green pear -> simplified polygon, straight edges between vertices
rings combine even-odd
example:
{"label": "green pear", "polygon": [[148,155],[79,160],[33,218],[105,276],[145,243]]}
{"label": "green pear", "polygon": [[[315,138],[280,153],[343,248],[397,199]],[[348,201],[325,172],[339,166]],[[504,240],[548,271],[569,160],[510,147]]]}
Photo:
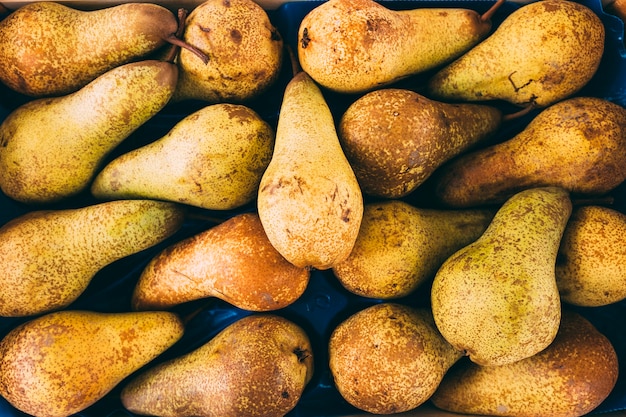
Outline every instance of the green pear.
{"label": "green pear", "polygon": [[462,358],[463,353],[453,348],[438,332],[429,309],[418,309],[396,303],[383,303],[368,307],[347,318],[334,329],[329,339],[329,364],[335,386],[346,401],[356,407],[369,413],[380,414],[391,414],[411,410],[426,402],[437,388],[445,374],[452,365]]}
{"label": "green pear", "polygon": [[432,403],[438,408],[455,413],[478,415],[522,417],[576,417],[587,415],[604,401],[616,385],[619,369],[617,354],[610,340],[606,337],[590,322],[578,313],[564,309],[562,316],[562,322],[555,340],[544,350],[530,357],[511,364],[499,366],[480,366],[468,360],[459,361],[446,375],[431,399]]}
{"label": "green pear", "polygon": [[501,127],[502,115],[501,110],[490,106],[470,104],[452,104],[434,101],[410,90],[393,88],[386,88],[367,93],[351,104],[342,116],[338,131],[342,146],[364,193],[373,196],[388,198],[400,198],[406,196],[422,184],[439,166],[489,137]]}
{"label": "green pear", "polygon": [[587,84],[597,71],[604,51],[605,29],[599,17],[588,7],[575,1],[559,0],[545,0],[525,4],[506,18],[494,33],[453,62],[437,72],[429,81],[426,96],[446,101],[457,100],[475,101],[494,100],[503,100],[517,105],[526,106],[544,107],[571,96]]}
{"label": "green pear", "polygon": [[56,202],[77,194],[87,188],[107,155],[133,132],[160,111],[169,101],[175,88],[177,79],[177,68],[174,63],[154,60],[147,60],[119,66],[107,72],[76,92],[61,97],[37,99],[26,103],[9,114],[0,127],[0,188],[8,196],[18,201],[32,204]]}
{"label": "green pear", "polygon": [[136,312],[106,313],[66,310],[45,315],[20,325],[7,334],[0,343],[0,394],[14,407],[30,415],[38,417],[65,417],[82,411],[106,395],[126,378],[153,360],[182,337],[184,330],[182,322],[173,312]]}
{"label": "green pear", "polygon": [[240,105],[222,103],[207,106],[188,115],[179,122],[162,138],[120,156],[110,162],[98,173],[91,186],[92,195],[100,199],[147,198],[176,202],[207,209],[220,210],[235,209],[256,199],[261,178],[272,156],[275,135],[272,127],[250,108]]}
{"label": "green pear", "polygon": [[308,336],[298,325],[280,316],[266,314],[247,316],[228,326],[207,343],[188,353],[148,369],[131,380],[122,390],[121,397],[124,407],[134,413],[144,415],[156,415],[164,417],[240,417],[244,416],[273,417],[282,417],[295,407],[313,374],[313,353]]}
{"label": "green pear", "polygon": [[560,241],[573,207],[567,191],[556,187],[526,189],[516,194],[500,207],[486,231],[474,242],[456,252],[445,261],[436,274],[431,289],[431,305],[436,324],[442,335],[456,348],[465,352],[473,362],[483,365],[502,365],[529,357],[544,349],[553,341],[560,323],[561,305],[555,275],[555,264]]}
{"label": "green pear", "polygon": [[441,264],[452,254],[481,236],[495,214],[489,210],[442,210],[417,208],[401,200],[390,200],[365,204],[362,222],[354,248],[347,259],[335,265],[332,270],[337,279],[348,291],[364,297],[380,299],[392,299],[406,296],[412,293],[425,282],[433,278]]}
{"label": "green pear", "polygon": [[526,188],[546,186],[559,186],[577,195],[596,196],[605,194],[626,180],[626,111],[622,106],[604,99],[591,97],[575,97],[553,104],[536,115],[526,127],[512,138],[459,157],[438,171],[435,181],[435,191],[438,199],[449,207],[469,207],[490,204],[500,204],[515,193]]}
{"label": "green pear", "polygon": [[115,261],[153,246],[175,233],[182,225],[184,219],[183,210],[171,203],[143,200],[122,200],[70,209],[32,211],[20,216],[0,227],[0,256],[2,267],[0,282],[3,290],[0,294],[0,316],[27,316],[48,312],[66,307],[82,294],[98,271]]}
{"label": "green pear", "polygon": [[77,90],[104,73],[118,66],[145,56],[161,47],[176,33],[178,26],[176,16],[167,8],[154,4],[133,2],[95,10],[81,10],[57,2],[37,1],[20,7],[0,22],[0,81],[18,92],[35,97],[65,95]]}
{"label": "green pear", "polygon": [[473,10],[458,8],[435,8],[423,7],[410,10],[392,10],[372,0],[330,0],[316,7],[304,17],[299,26],[297,50],[299,61],[304,71],[323,87],[341,93],[360,93],[387,85],[404,78],[432,69],[450,61],[467,51],[487,36],[491,29],[490,16],[503,1],[498,1],[489,12],[482,15]]}
{"label": "green pear", "polygon": [[358,234],[363,212],[363,200],[361,190],[354,173],[341,147],[331,112],[320,89],[307,73],[299,71],[286,87],[279,115],[273,156],[261,180],[257,202],[259,216],[271,243],[288,261],[299,267],[310,267],[322,270],[331,268],[335,264],[346,259],[352,250]]}

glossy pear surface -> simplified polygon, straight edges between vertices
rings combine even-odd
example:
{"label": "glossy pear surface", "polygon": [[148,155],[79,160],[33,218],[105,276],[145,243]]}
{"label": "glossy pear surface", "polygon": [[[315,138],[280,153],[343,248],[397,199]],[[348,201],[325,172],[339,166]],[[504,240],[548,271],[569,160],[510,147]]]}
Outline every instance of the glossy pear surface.
{"label": "glossy pear surface", "polygon": [[426,309],[416,309],[403,305],[392,303],[384,303],[368,307],[350,316],[334,329],[329,340],[329,364],[335,385],[344,399],[354,406],[369,413],[382,414],[397,413],[413,409],[426,402],[435,390],[448,369],[462,357],[462,352],[455,349],[440,335],[433,321],[431,312]]}
{"label": "glossy pear surface", "polygon": [[207,106],[190,114],[180,121],[162,138],[117,157],[99,172],[91,186],[91,193],[99,199],[146,198],[171,201],[207,209],[220,210],[234,209],[250,202],[256,198],[261,178],[272,156],[275,134],[273,129],[254,111],[246,106],[225,103]]}
{"label": "glossy pear surface", "polygon": [[74,92],[104,73],[118,66],[147,55],[162,46],[167,38],[174,35],[178,26],[177,19],[171,11],[159,5],[147,3],[129,3],[101,9],[85,11],[55,2],[44,1],[23,5],[0,22],[0,80],[12,89],[29,96],[58,96]]}
{"label": "glossy pear surface", "polygon": [[511,138],[495,145],[459,157],[438,172],[436,182],[436,194],[443,203],[452,207],[469,207],[487,204],[499,204],[518,191],[527,188],[547,186],[559,186],[577,195],[602,195],[614,189],[626,179],[626,116],[626,109],[619,105],[603,99],[590,97],[576,97],[559,102],[541,111],[522,131]]}
{"label": "glossy pear surface", "polygon": [[493,212],[486,210],[439,210],[418,208],[400,200],[391,200],[383,202],[366,204],[360,229],[354,248],[348,258],[333,267],[333,273],[344,287],[350,292],[367,298],[392,299],[407,296],[433,277],[446,258],[482,235],[493,217]]}
{"label": "glossy pear surface", "polygon": [[453,157],[469,149],[499,129],[502,111],[490,106],[470,104],[450,104],[431,100],[410,90],[386,88],[371,92],[354,101],[342,116],[339,127],[339,137],[345,153],[365,194],[388,198],[398,198],[403,197],[415,190],[440,166]]}
{"label": "glossy pear surface", "polygon": [[449,371],[431,398],[434,405],[441,409],[455,413],[497,416],[528,417],[542,416],[551,417],[577,417],[589,414],[605,400],[616,384],[618,375],[618,358],[611,341],[596,329],[593,324],[577,313],[564,309],[560,329],[553,343],[544,350],[533,356],[508,365],[483,367],[468,361],[461,361]]}
{"label": "glossy pear surface", "polygon": [[304,71],[294,76],[285,90],[277,127],[274,154],[260,182],[257,204],[259,215],[270,242],[288,261],[299,267],[311,267],[322,270],[331,268],[335,264],[347,258],[355,243],[363,214],[363,202],[361,190],[353,171],[341,147],[331,112],[318,86]]}
{"label": "glossy pear surface", "polygon": [[129,382],[121,393],[122,404],[131,412],[144,415],[156,415],[164,417],[239,417],[243,416],[282,417],[295,407],[312,376],[313,370],[313,354],[307,334],[296,324],[282,317],[273,315],[252,315],[240,319],[227,327],[212,339],[192,352],[148,369]]}
{"label": "glossy pear surface", "polygon": [[429,70],[454,59],[486,37],[491,28],[490,20],[483,21],[478,13],[472,10],[453,8],[422,8],[400,11],[391,10],[372,0],[330,0],[319,5],[304,17],[298,30],[298,57],[303,70],[323,87],[342,93],[360,93],[389,84],[409,76]]}
{"label": "glossy pear surface", "polygon": [[577,2],[564,0],[545,0],[525,4],[506,18],[494,33],[456,60],[436,73],[429,82],[426,94],[430,97],[445,101],[463,100],[468,101],[503,100],[519,105],[533,104],[538,107],[545,107],[572,95],[584,87],[595,74],[604,52],[605,29],[599,17],[588,7]]}
{"label": "glossy pear surface", "polygon": [[133,132],[161,110],[172,96],[177,81],[177,67],[172,63],[153,60],[146,60],[123,65],[110,70],[76,92],[65,96],[33,100],[14,110],[0,126],[0,187],[7,196],[24,203],[48,203],[62,200],[77,194],[88,187],[106,156]]}
{"label": "glossy pear surface", "polygon": [[503,365],[534,355],[549,345],[555,337],[560,323],[561,305],[555,277],[555,264],[560,241],[572,209],[568,193],[561,188],[547,187],[527,190],[517,193],[503,204],[482,236],[447,259],[435,275],[431,290],[432,310],[438,329],[452,345],[466,353],[473,362],[483,365]]}
{"label": "glossy pear surface", "polygon": [[82,411],[106,395],[124,379],[154,359],[180,339],[184,331],[183,324],[175,314],[166,312],[99,313],[95,312],[66,310],[42,316],[19,326],[6,335],[0,343],[0,394],[17,409],[37,417],[65,417]]}

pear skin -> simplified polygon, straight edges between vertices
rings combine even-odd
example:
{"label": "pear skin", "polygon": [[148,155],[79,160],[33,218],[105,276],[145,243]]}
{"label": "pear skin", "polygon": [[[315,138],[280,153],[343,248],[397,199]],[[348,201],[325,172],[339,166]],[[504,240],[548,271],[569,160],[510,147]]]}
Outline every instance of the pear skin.
{"label": "pear skin", "polygon": [[173,312],[140,312],[106,313],[66,310],[45,315],[24,323],[8,333],[0,343],[0,394],[16,408],[30,415],[44,417],[65,417],[82,411],[106,395],[124,379],[150,362],[170,347],[182,337],[184,330],[182,322]]}
{"label": "pear skin", "polygon": [[363,200],[361,190],[354,173],[341,147],[331,112],[319,87],[305,72],[298,72],[286,87],[279,115],[273,156],[261,180],[257,202],[259,216],[271,243],[288,261],[299,267],[308,267],[324,270],[347,258],[355,244],[363,213]]}
{"label": "pear skin", "polygon": [[175,233],[182,226],[185,211],[171,203],[143,200],[122,200],[72,209],[32,211],[14,219],[0,228],[0,257],[3,267],[0,279],[3,290],[0,296],[0,316],[11,317],[28,316],[48,312],[66,307],[82,294],[98,271],[110,263],[155,245]]}
{"label": "pear skin", "polygon": [[101,9],[85,11],[55,2],[41,1],[22,6],[0,22],[0,80],[15,91],[34,97],[67,95],[81,88],[94,79],[115,67],[143,57],[165,44],[167,39],[176,33],[178,26],[177,19],[171,11],[159,5],[147,3],[129,3]]}
{"label": "pear skin", "polygon": [[459,361],[446,375],[431,399],[432,403],[438,408],[455,413],[492,416],[537,417],[577,417],[589,414],[605,400],[616,384],[619,370],[617,354],[610,340],[597,330],[594,325],[578,313],[564,309],[562,316],[562,322],[555,340],[544,350],[530,357],[511,364],[499,366],[479,366],[468,360]]}
{"label": "pear skin", "polygon": [[455,156],[466,151],[495,133],[501,125],[502,114],[500,110],[492,106],[469,104],[452,104],[434,101],[410,90],[393,88],[385,88],[368,93],[353,102],[342,116],[339,127],[339,139],[364,193],[372,196],[388,198],[401,198],[411,193],[425,181],[440,166]]}
{"label": "pear skin", "polygon": [[364,309],[347,318],[334,329],[329,340],[329,364],[335,385],[344,399],[354,406],[369,413],[380,414],[389,414],[412,410],[428,400],[449,368],[461,358],[463,354],[451,346],[440,334],[434,324],[430,310],[413,308],[404,305],[392,303],[382,303]]}
{"label": "pear skin", "polygon": [[121,397],[124,407],[133,413],[166,417],[190,417],[194,416],[217,417],[282,417],[294,408],[313,374],[313,354],[307,334],[296,324],[280,316],[258,314],[242,318],[227,327],[205,344],[187,354],[147,369],[129,382],[122,390]]}
{"label": "pear skin", "polygon": [[154,60],[146,60],[119,66],[107,72],[79,90],[66,96],[33,100],[19,107],[10,114],[0,126],[0,188],[8,196],[18,201],[31,204],[51,203],[66,199],[79,193],[87,188],[107,155],[133,132],[160,111],[170,100],[177,82],[177,68],[173,63]]}
{"label": "pear skin", "polygon": [[431,289],[431,305],[436,324],[442,335],[456,348],[465,352],[473,362],[484,366],[503,365],[532,356],[547,347],[555,337],[560,323],[561,305],[555,275],[555,266],[558,248],[573,206],[566,191],[556,187],[527,189],[516,194],[500,207],[486,231],[474,242],[456,252],[445,261],[436,274]]}
{"label": "pear skin", "polygon": [[203,232],[172,245],[153,258],[142,272],[134,292],[132,301],[134,309],[166,309],[181,303],[201,298],[216,297],[240,308],[252,311],[271,311],[286,307],[297,300],[308,286],[310,270],[292,265],[276,251],[267,238],[257,214],[253,213],[243,213]]}
{"label": "pear skin", "polygon": [[399,199],[366,204],[360,229],[354,248],[346,260],[335,265],[332,270],[335,276],[348,291],[364,297],[380,299],[394,299],[409,295],[434,276],[441,264],[452,254],[481,236],[490,223],[495,211],[487,210],[441,210],[417,208]]}

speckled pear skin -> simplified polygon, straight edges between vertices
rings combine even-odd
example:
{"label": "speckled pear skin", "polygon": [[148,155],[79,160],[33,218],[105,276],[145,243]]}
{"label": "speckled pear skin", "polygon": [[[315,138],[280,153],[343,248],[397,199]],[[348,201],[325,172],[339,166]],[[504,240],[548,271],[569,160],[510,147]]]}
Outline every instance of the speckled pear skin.
{"label": "speckled pear skin", "polygon": [[444,378],[438,389],[431,398],[433,404],[440,409],[456,413],[496,416],[527,417],[543,416],[548,417],[578,417],[588,414],[603,402],[615,386],[618,375],[618,360],[615,350],[610,341],[594,327],[592,323],[576,312],[564,310],[559,331],[553,343],[544,350],[531,357],[503,366],[482,367],[467,360],[459,361]]}
{"label": "speckled pear skin", "polygon": [[16,408],[30,415],[38,417],[65,417],[82,411],[106,395],[124,379],[150,362],[170,347],[182,337],[185,328],[178,316],[169,312],[143,312],[101,313],[86,311],[65,310],[41,316],[15,328],[0,342],[0,394]]}
{"label": "speckled pear skin", "polygon": [[616,303],[626,298],[626,228],[626,215],[609,207],[590,205],[575,208],[566,229],[561,243],[556,270],[557,285],[563,301],[573,305],[588,307],[597,307]]}
{"label": "speckled pear skin", "polygon": [[446,340],[458,349],[464,351],[473,362],[486,366],[503,365],[532,356],[549,345],[556,335],[560,322],[561,304],[555,276],[555,264],[560,241],[573,207],[567,191],[556,187],[527,189],[516,194],[503,204],[482,236],[447,259],[435,275],[431,290],[432,310],[437,327]]}
{"label": "speckled pear skin", "polygon": [[122,390],[121,397],[123,405],[131,412],[144,415],[158,415],[164,417],[191,417],[195,416],[216,417],[282,417],[295,407],[313,374],[313,353],[308,336],[298,325],[280,316],[268,314],[256,314],[240,319],[227,327],[205,344],[187,354],[148,369],[131,380]]}
{"label": "speckled pear skin", "polygon": [[352,315],[337,326],[332,333],[329,342],[329,364],[335,385],[345,400],[356,407],[369,413],[382,414],[397,413],[414,409],[428,400],[439,384],[447,370],[462,357],[463,353],[455,349],[442,338],[434,324],[431,312],[427,309],[418,309],[396,303],[383,303],[371,306]]}
{"label": "speckled pear skin", "polygon": [[504,100],[522,106],[532,104],[538,107],[544,107],[575,94],[595,75],[604,51],[605,29],[600,19],[591,9],[574,1],[560,0],[549,0],[528,3],[509,15],[494,33],[456,60],[436,73],[428,83],[427,96],[444,101],[464,101]]}
{"label": "speckled pear skin", "polygon": [[34,97],[66,95],[77,90],[114,67],[142,58],[165,44],[167,37],[174,35],[178,27],[177,19],[171,11],[164,7],[147,3],[129,3],[103,9],[84,11],[56,2],[40,1],[19,8],[0,22],[0,80],[8,86],[21,93]]}

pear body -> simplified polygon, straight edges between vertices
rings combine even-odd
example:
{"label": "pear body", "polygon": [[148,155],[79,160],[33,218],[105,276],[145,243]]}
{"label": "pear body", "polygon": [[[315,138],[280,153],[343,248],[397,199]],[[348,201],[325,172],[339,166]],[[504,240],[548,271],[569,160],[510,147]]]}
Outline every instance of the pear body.
{"label": "pear body", "polygon": [[99,76],[115,67],[143,57],[163,46],[167,38],[175,34],[178,26],[177,19],[171,11],[159,5],[146,3],[129,3],[97,10],[84,11],[56,2],[45,2],[27,4],[13,12],[0,22],[0,80],[12,89],[24,94],[37,97],[66,95],[79,89]]}
{"label": "pear body", "polygon": [[91,186],[93,196],[102,199],[133,198],[147,198],[177,202],[206,209],[221,210],[234,209],[250,202],[256,198],[261,177],[271,158],[274,144],[274,130],[253,110],[243,105],[222,103],[207,106],[192,113],[179,122],[162,138],[120,156],[110,162],[98,173]]}
{"label": "pear body", "polygon": [[64,417],[80,412],[106,395],[125,378],[154,359],[182,337],[184,329],[181,321],[175,314],[167,312],[102,313],[66,310],[45,315],[24,323],[8,333],[0,343],[0,394],[17,409],[37,417]]}
{"label": "pear body", "polygon": [[4,267],[0,281],[4,289],[0,295],[0,316],[14,317],[41,314],[66,307],[82,294],[96,273],[110,263],[153,246],[171,236],[183,225],[184,213],[182,209],[170,203],[144,200],[121,200],[73,209],[33,211],[14,219],[0,228],[0,258]]}
{"label": "pear body", "polygon": [[433,277],[446,258],[482,235],[492,219],[494,212],[489,210],[441,210],[417,208],[400,200],[391,200],[382,202],[366,204],[360,229],[354,248],[346,260],[333,266],[333,273],[344,287],[351,292],[364,297],[380,299],[392,299],[407,296]]}
{"label": "pear body", "polygon": [[335,384],[343,398],[354,406],[366,412],[378,414],[391,414],[411,410],[426,402],[438,386],[447,370],[462,357],[462,352],[455,349],[441,336],[434,324],[431,312],[426,309],[417,309],[394,303],[382,303],[364,309],[347,318],[334,329],[329,340],[329,364]]}
{"label": "pear body", "polygon": [[66,96],[33,100],[14,110],[0,126],[0,187],[6,195],[18,201],[32,204],[56,202],[77,194],[88,187],[105,157],[128,136],[163,108],[172,96],[177,81],[177,67],[172,63],[153,60],[147,60],[123,65],[110,70],[79,90]]}
{"label": "pear body", "polygon": [[285,307],[297,300],[308,286],[310,272],[306,269],[293,266],[276,251],[267,238],[257,214],[253,213],[243,213],[205,231],[170,246],[153,258],[142,272],[133,295],[133,307],[137,309],[166,309],[181,303],[201,298],[217,297],[240,308],[252,311],[270,311]]}
{"label": "pear body", "polygon": [[596,72],[604,51],[605,29],[600,19],[591,9],[577,2],[564,0],[548,0],[526,4],[510,14],[492,34],[465,54],[436,73],[428,83],[427,96],[445,101],[468,101],[503,100],[518,105],[532,104],[538,107],[545,107],[572,95],[586,85]]}
{"label": "pear body", "polygon": [[288,261],[299,267],[311,267],[322,270],[331,268],[334,264],[347,258],[356,240],[363,213],[363,200],[361,190],[353,171],[340,145],[332,114],[318,86],[304,71],[294,76],[285,90],[277,127],[274,154],[260,182],[257,204],[259,216],[271,243]]}
{"label": "pear body", "polygon": [[435,186],[437,195],[441,202],[452,207],[468,207],[487,204],[499,204],[518,191],[527,188],[546,186],[559,186],[577,195],[596,196],[605,194],[626,180],[626,166],[623,162],[626,158],[626,109],[617,104],[603,99],[590,97],[575,97],[554,104],[543,110],[519,133],[512,138],[491,146],[459,157],[439,171]]}
{"label": "pear body", "polygon": [[578,313],[564,309],[559,331],[554,341],[544,350],[530,357],[508,365],[484,367],[468,361],[459,361],[444,378],[438,389],[431,398],[433,404],[441,409],[455,413],[492,416],[534,417],[539,415],[549,417],[576,417],[587,415],[604,401],[616,384],[618,373],[618,358],[610,340],[597,330],[593,324]]}
{"label": "pear body", "polygon": [[423,8],[401,11],[391,10],[371,0],[331,0],[316,7],[303,18],[298,31],[298,57],[304,71],[323,87],[342,93],[360,93],[387,85],[411,75],[421,73],[450,61],[464,53],[486,36],[492,27],[490,21],[483,21],[476,11],[454,8]]}
{"label": "pear body", "polygon": [[191,417],[195,416],[216,417],[281,417],[293,409],[312,376],[313,368],[313,354],[307,334],[296,324],[278,315],[249,315],[228,326],[212,339],[192,352],[148,369],[129,382],[124,388],[121,394],[122,403],[129,411],[144,415],[157,415],[165,417]]}
{"label": "pear body", "polygon": [[501,111],[491,106],[468,104],[452,104],[434,101],[410,90],[387,88],[368,93],[353,102],[342,116],[339,127],[339,138],[364,194],[387,198],[399,198],[408,195],[423,183],[440,166],[455,156],[471,148],[496,132],[501,123]]}
{"label": "pear body", "polygon": [[456,348],[466,352],[471,360],[481,365],[503,365],[534,355],[549,345],[555,337],[560,323],[561,305],[555,277],[555,264],[560,241],[573,206],[566,191],[554,187],[524,190],[507,200],[497,212],[485,233],[474,242],[456,252],[445,261],[435,276],[431,290],[432,309],[436,324],[442,335]]}

